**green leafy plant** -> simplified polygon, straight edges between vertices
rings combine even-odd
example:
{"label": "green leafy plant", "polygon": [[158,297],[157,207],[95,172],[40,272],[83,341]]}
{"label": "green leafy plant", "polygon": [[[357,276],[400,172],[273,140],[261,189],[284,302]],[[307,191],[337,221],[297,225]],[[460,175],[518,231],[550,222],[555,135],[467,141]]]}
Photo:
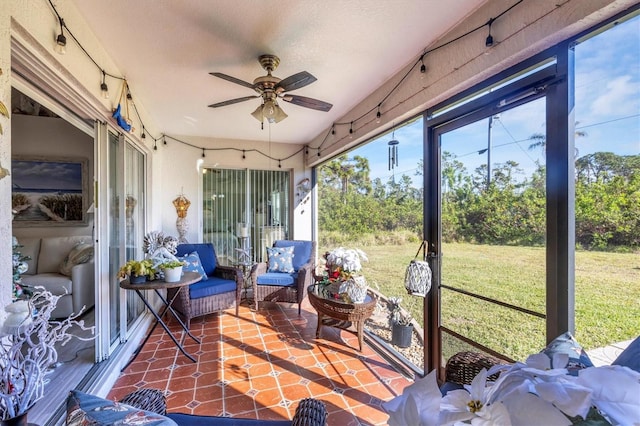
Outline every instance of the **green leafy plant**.
{"label": "green leafy plant", "polygon": [[119,278],[125,278],[132,275],[142,276],[144,275],[148,276],[151,280],[155,279],[156,271],[151,260],[149,259],[139,260],[141,261],[133,260],[129,260],[120,268],[119,273]]}
{"label": "green leafy plant", "polygon": [[164,270],[164,269],[168,269],[177,268],[185,265],[186,264],[184,261],[172,260],[171,261],[167,261],[162,263],[158,266],[158,268]]}

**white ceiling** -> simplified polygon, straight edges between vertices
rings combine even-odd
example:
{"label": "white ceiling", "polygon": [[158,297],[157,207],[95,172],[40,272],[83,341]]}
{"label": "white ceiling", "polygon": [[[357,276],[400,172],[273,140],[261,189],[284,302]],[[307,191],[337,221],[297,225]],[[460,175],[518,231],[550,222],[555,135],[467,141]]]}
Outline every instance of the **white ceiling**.
{"label": "white ceiling", "polygon": [[[74,0],[75,5],[129,82],[134,100],[143,105],[160,131],[171,135],[267,141],[269,137],[268,124],[262,131],[258,121],[250,115],[260,103],[259,98],[215,109],[208,104],[255,94],[251,89],[211,76],[209,72],[220,72],[251,83],[255,78],[266,74],[256,59],[262,54],[275,54],[282,60],[274,75],[283,79],[301,71],[309,71],[318,81],[290,93],[318,99],[334,104],[330,112],[320,112],[284,102],[279,104],[290,117],[271,126],[271,140],[280,142],[304,144],[330,126],[408,63],[413,62],[424,49],[487,0],[300,0]],[[116,97],[116,82],[111,80],[112,98]],[[72,30],[74,22],[66,22]]]}

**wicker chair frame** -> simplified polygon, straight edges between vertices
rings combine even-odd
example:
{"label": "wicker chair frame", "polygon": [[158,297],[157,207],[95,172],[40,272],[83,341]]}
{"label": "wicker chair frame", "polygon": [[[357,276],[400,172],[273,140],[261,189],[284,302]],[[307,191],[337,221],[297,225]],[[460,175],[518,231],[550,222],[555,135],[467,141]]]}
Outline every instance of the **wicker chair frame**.
{"label": "wicker chair frame", "polygon": [[[229,266],[223,266],[219,264],[216,255],[216,267],[212,276],[236,281],[236,290],[210,296],[193,299],[190,299],[189,286],[183,288],[178,295],[172,306],[182,318],[188,328],[190,329],[190,322],[192,318],[203,316],[211,313],[220,312],[235,306],[235,313],[238,317],[242,290],[244,283],[242,269]],[[168,289],[168,296],[169,300],[174,296],[177,289]]]}
{"label": "wicker chair frame", "polygon": [[[301,304],[307,292],[307,289],[313,282],[316,253],[316,242],[312,240],[312,248],[310,257],[308,262],[303,265],[298,271],[298,278],[295,286],[283,286],[261,285],[257,285],[257,277],[267,272],[268,267],[266,262],[259,263],[253,266],[251,273],[251,279],[253,286],[253,293],[255,305],[255,309],[257,312],[259,302],[267,301],[272,302],[298,303],[298,314],[301,315]],[[290,240],[297,242],[303,242],[300,240]]]}

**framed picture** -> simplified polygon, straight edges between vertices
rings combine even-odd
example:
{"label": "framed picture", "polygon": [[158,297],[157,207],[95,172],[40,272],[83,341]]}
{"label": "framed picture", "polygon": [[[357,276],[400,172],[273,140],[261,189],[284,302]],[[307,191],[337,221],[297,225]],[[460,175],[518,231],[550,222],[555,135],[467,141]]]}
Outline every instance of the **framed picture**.
{"label": "framed picture", "polygon": [[42,226],[87,226],[88,193],[87,159],[81,158],[59,158],[13,157],[12,162],[12,197],[13,227]]}

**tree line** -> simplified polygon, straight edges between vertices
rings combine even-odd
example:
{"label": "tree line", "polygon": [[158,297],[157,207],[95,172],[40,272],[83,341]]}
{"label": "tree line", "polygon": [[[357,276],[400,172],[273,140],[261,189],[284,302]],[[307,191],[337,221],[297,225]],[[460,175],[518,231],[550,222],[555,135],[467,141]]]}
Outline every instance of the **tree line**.
{"label": "tree line", "polygon": [[[542,246],[546,239],[546,170],[544,165],[539,164],[530,176],[525,177],[517,162],[511,161],[493,165],[489,177],[486,164],[470,172],[452,153],[443,152],[441,168],[442,226],[443,239],[448,242],[465,242],[489,244]],[[319,227],[322,232],[339,232],[353,237],[376,232],[407,230],[421,237],[423,225],[423,189],[414,187],[411,177],[404,174],[383,183],[379,178],[371,179],[368,159],[357,155],[350,157],[342,155],[319,168]],[[626,248],[634,250],[640,248],[640,155],[622,156],[607,152],[599,152],[578,157],[575,162],[575,205],[576,243],[583,248],[601,250]],[[417,175],[422,175],[422,160],[419,160]]]}

